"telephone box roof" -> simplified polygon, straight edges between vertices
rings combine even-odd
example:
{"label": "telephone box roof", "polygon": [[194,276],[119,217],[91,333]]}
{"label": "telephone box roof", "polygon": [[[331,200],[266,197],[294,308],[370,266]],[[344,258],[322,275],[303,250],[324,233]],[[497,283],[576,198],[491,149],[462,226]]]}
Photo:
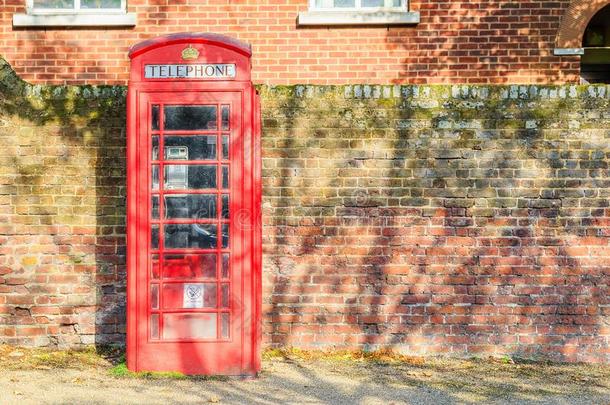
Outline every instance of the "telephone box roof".
{"label": "telephone box roof", "polygon": [[130,59],[156,48],[179,43],[196,43],[211,44],[230,49],[240,53],[248,57],[252,56],[251,45],[223,35],[210,33],[194,33],[186,32],[173,34],[152,38],[136,44],[131,47],[128,54]]}

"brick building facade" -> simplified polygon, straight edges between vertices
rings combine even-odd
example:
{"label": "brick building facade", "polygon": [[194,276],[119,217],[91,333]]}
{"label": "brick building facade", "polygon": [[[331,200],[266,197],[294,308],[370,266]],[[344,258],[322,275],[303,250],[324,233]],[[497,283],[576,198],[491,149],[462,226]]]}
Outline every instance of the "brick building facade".
{"label": "brick building facade", "polygon": [[128,78],[128,60],[125,56],[129,47],[147,38],[175,32],[196,32],[205,31],[228,35],[251,44],[253,49],[253,80],[257,83],[273,84],[420,83],[563,83],[578,81],[579,57],[554,56],[553,51],[562,19],[571,2],[566,0],[552,2],[412,0],[407,7],[420,13],[420,23],[409,26],[382,26],[314,27],[297,25],[297,16],[308,9],[307,0],[292,1],[192,1],[184,0],[173,2],[138,0],[129,1],[127,10],[137,14],[137,25],[132,28],[83,29],[79,27],[40,29],[12,27],[13,15],[25,11],[25,0],[5,1],[0,22],[3,32],[0,40],[4,57],[24,80],[37,83],[56,84],[125,84]]}
{"label": "brick building facade", "polygon": [[407,10],[420,13],[417,25],[299,26],[298,15],[308,11],[307,1],[129,1],[127,11],[138,17],[134,27],[49,27],[12,25],[15,15],[26,13],[25,0],[6,0],[0,18],[0,42],[5,60],[0,68],[0,214],[0,344],[71,347],[86,344],[123,344],[125,340],[125,98],[129,67],[127,48],[147,38],[179,31],[211,31],[237,38],[253,46],[253,79],[261,94],[263,123],[263,345],[368,349],[390,347],[407,353],[457,355],[502,354],[567,361],[610,362],[610,167],[610,87],[602,85],[579,86],[581,63],[579,51],[587,22],[609,2],[410,1]]}

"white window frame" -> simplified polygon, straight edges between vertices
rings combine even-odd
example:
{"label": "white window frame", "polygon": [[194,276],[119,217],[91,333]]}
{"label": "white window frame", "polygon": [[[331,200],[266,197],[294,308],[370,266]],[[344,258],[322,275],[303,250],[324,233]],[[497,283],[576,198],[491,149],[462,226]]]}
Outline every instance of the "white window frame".
{"label": "white window frame", "polygon": [[38,8],[34,7],[34,0],[26,0],[26,5],[27,13],[33,15],[47,15],[70,14],[122,14],[126,13],[127,0],[121,0],[120,8],[81,8],[81,0],[74,0],[74,8]]}
{"label": "white window frame", "polygon": [[392,6],[393,0],[384,0],[385,5],[380,7],[366,7],[362,6],[362,0],[355,0],[355,7],[316,7],[316,0],[309,0],[309,7],[310,11],[360,11],[364,12],[369,11],[389,10],[396,11],[405,11],[407,8],[407,0],[400,0],[400,6]]}
{"label": "white window frame", "polygon": [[420,23],[420,12],[409,10],[409,0],[400,0],[400,6],[393,6],[389,0],[384,0],[384,7],[362,7],[362,0],[355,0],[355,7],[316,7],[316,0],[308,0],[309,7],[307,12],[299,12],[298,19],[298,26],[349,26],[353,25],[366,26],[414,25]]}
{"label": "white window frame", "polygon": [[136,13],[127,13],[127,0],[121,0],[121,4],[120,8],[81,8],[81,0],[74,0],[74,7],[61,9],[55,8],[34,8],[34,0],[25,0],[26,6],[26,13],[13,14],[13,27],[131,27],[135,26],[137,22],[137,18]]}

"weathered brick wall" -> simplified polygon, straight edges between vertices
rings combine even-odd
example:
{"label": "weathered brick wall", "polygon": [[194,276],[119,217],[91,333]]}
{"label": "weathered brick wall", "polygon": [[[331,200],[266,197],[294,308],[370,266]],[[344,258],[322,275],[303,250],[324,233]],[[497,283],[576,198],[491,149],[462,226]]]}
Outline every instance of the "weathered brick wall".
{"label": "weathered brick wall", "polygon": [[[469,86],[297,87],[261,87],[264,121],[264,339],[266,345],[359,348],[391,347],[410,353],[462,355],[496,353],[567,360],[609,361],[610,186],[610,87]],[[0,343],[72,346],[81,344],[124,343],[125,255],[125,111],[123,87],[39,87],[22,83],[4,62],[0,66],[0,320]]]}
{"label": "weathered brick wall", "polygon": [[0,212],[0,343],[37,346],[56,345],[65,347],[83,344],[123,342],[125,330],[125,149],[125,87],[44,87],[27,85],[18,78],[6,62],[0,61]]}
{"label": "weathered brick wall", "polygon": [[128,11],[137,14],[138,24],[135,28],[80,28],[25,29],[12,27],[12,14],[25,12],[25,0],[5,0],[0,15],[0,45],[3,55],[26,81],[47,84],[126,84],[129,72],[128,47],[145,39],[174,32],[213,32],[232,36],[253,45],[253,77],[255,82],[268,84],[423,83],[563,83],[579,81],[579,56],[559,57],[553,55],[554,42],[564,13],[572,1],[560,0],[550,2],[503,0],[410,0],[410,9],[421,13],[421,23],[415,26],[387,27],[297,27],[298,12],[308,10],[308,0],[242,0],[238,1],[180,0],[128,0]]}
{"label": "weathered brick wall", "polygon": [[610,87],[468,86],[375,87],[365,86],[329,87],[264,88],[263,90],[264,136],[263,142],[264,212],[264,329],[267,344],[306,347],[393,347],[410,353],[464,355],[491,353],[574,361],[610,361],[610,169]]}

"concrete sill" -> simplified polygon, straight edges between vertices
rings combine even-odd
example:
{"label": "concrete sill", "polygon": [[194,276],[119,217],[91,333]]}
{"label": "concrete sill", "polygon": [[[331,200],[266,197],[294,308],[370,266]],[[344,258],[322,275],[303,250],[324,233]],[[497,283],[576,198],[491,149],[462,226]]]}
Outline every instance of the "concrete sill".
{"label": "concrete sill", "polygon": [[583,55],[584,53],[584,48],[554,48],[553,53],[556,56],[570,56]]}
{"label": "concrete sill", "polygon": [[421,21],[419,12],[396,11],[380,11],[311,11],[298,13],[298,26],[325,26],[348,25],[404,25],[417,24]]}
{"label": "concrete sill", "polygon": [[114,14],[110,13],[105,14],[99,13],[94,14],[13,14],[13,27],[72,27],[76,26],[81,27],[102,26],[100,27],[117,26],[131,27],[136,25],[136,13],[118,13]]}

